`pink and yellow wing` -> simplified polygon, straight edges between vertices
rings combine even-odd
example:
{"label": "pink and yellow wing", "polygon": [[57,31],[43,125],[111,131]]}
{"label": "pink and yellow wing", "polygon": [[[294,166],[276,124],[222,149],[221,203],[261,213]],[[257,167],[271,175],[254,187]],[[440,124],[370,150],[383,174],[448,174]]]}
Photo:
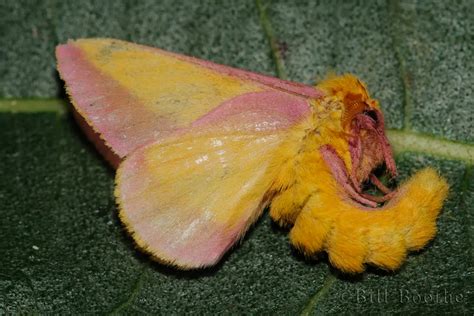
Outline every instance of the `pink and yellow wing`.
{"label": "pink and yellow wing", "polygon": [[[321,97],[322,93],[311,87],[224,66],[186,56],[170,53],[162,50],[111,39],[82,39],[58,46],[57,51],[58,67],[61,77],[65,80],[68,92],[76,109],[88,125],[94,129],[119,158],[123,158],[140,147],[195,127],[201,130],[208,127],[213,128],[217,122],[225,120],[230,114],[234,120],[225,126],[227,130],[248,129],[255,131],[286,128],[307,115],[309,111],[308,99]],[[245,117],[238,117],[237,113],[245,113]]]}
{"label": "pink and yellow wing", "polygon": [[[116,167],[121,161],[116,180],[116,194],[121,218],[139,245],[159,260],[185,268],[203,267],[215,264],[229,248],[241,237],[263,209],[266,202],[265,195],[276,175],[281,157],[275,153],[288,129],[307,118],[310,113],[310,99],[322,97],[322,93],[310,87],[147,47],[110,39],[90,39],[70,42],[57,48],[58,68],[85,130],[100,148],[104,150],[102,139],[116,156],[109,159]],[[107,151],[101,150],[107,157]]]}
{"label": "pink and yellow wing", "polygon": [[124,160],[117,173],[115,194],[120,208],[120,217],[140,247],[151,254],[159,261],[186,269],[214,265],[232,245],[241,237],[262,211],[266,203],[265,194],[279,169],[278,155],[274,155],[283,140],[279,134],[272,134],[233,134],[215,137],[211,135],[187,135],[162,143],[155,143],[137,150]]}

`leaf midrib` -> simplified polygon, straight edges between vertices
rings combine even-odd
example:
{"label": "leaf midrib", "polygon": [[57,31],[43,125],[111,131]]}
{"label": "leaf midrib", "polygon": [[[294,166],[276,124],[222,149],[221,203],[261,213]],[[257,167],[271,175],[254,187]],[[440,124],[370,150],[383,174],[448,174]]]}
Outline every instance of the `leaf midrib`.
{"label": "leaf midrib", "polygon": [[[412,152],[435,156],[451,160],[457,160],[462,161],[470,165],[474,165],[474,145],[451,140],[434,135],[421,133],[408,129],[399,130],[397,129],[388,129],[387,134],[396,154],[407,152]],[[56,113],[59,115],[63,115],[68,112],[66,100],[61,99],[4,99],[0,101],[0,113]]]}

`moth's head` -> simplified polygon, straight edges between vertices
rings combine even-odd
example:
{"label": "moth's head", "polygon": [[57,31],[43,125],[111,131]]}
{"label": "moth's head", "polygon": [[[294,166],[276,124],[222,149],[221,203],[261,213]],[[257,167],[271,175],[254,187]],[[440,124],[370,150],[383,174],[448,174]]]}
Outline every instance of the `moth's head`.
{"label": "moth's head", "polygon": [[[371,98],[364,83],[353,75],[348,74],[342,76],[329,78],[316,86],[324,92],[330,104],[336,104],[335,118],[336,122],[331,122],[330,129],[334,139],[326,137],[319,149],[322,158],[330,170],[339,187],[343,189],[351,199],[365,206],[377,207],[384,203],[394,199],[399,201],[404,199],[398,192],[402,192],[404,188],[389,188],[379,180],[380,169],[391,178],[395,178],[398,174],[390,145],[385,133],[384,118],[377,101]],[[422,186],[431,181],[419,176],[415,176],[417,184]],[[443,180],[437,178],[438,184],[447,190],[447,186]],[[366,192],[367,187],[371,187],[371,193]]]}
{"label": "moth's head", "polygon": [[[338,141],[326,141],[319,149],[324,160],[339,183],[352,198],[365,205],[374,206],[389,200],[395,195],[395,191],[388,188],[379,181],[376,174],[383,165],[387,175],[391,178],[396,178],[397,172],[392,151],[385,133],[384,118],[377,100],[371,98],[364,83],[353,75],[347,74],[339,77],[331,77],[318,84],[318,88],[324,92],[327,99],[336,104],[335,121],[331,123],[331,129]],[[364,186],[368,183],[374,185],[383,196],[364,194]]]}
{"label": "moth's head", "polygon": [[345,131],[350,132],[352,121],[360,114],[367,114],[375,119],[374,111],[380,111],[378,101],[370,97],[365,84],[355,76],[351,74],[347,74],[340,76],[331,76],[317,85],[319,89],[325,92],[325,94],[332,97],[338,101],[343,105],[343,109],[341,117],[341,126]]}

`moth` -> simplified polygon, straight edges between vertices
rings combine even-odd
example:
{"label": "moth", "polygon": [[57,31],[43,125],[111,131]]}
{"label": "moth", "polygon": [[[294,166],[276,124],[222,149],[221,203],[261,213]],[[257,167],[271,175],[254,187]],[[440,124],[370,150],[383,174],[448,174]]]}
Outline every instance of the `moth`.
{"label": "moth", "polygon": [[374,170],[384,165],[390,178],[398,175],[391,148],[384,131],[384,118],[377,100],[371,98],[364,83],[352,74],[330,77],[314,87],[270,77],[158,49],[112,39],[79,39],[57,47],[57,66],[71,100],[80,125],[111,165],[117,168],[115,193],[120,219],[139,247],[160,262],[183,269],[199,268],[214,265],[245,233],[267,207],[273,220],[289,229],[290,243],[308,257],[325,251],[332,265],[345,272],[361,273],[368,264],[391,270],[398,269],[408,252],[422,249],[436,234],[436,220],[448,191],[447,182],[429,167],[418,172],[397,188],[389,188],[375,175]]}

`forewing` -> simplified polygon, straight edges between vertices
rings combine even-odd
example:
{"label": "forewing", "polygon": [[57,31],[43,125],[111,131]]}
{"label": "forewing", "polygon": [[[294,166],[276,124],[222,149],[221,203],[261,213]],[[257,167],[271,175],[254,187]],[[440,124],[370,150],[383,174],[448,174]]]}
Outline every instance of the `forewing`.
{"label": "forewing", "polygon": [[116,181],[116,195],[120,210],[120,216],[139,246],[161,261],[184,268],[196,268],[215,264],[230,247],[237,241],[260,214],[266,203],[265,195],[276,175],[281,157],[275,154],[283,140],[279,134],[228,135],[219,137],[205,136],[184,136],[163,144],[156,143],[138,150],[125,159],[118,171]]}
{"label": "forewing", "polygon": [[61,77],[65,80],[68,92],[76,109],[85,120],[105,141],[121,159],[139,147],[170,136],[197,125],[201,128],[214,127],[215,123],[237,113],[250,112],[242,120],[226,126],[227,129],[242,129],[242,125],[257,131],[272,129],[285,128],[309,114],[308,99],[321,96],[320,92],[311,87],[211,63],[206,61],[167,52],[157,49],[116,40],[106,39],[85,39],[70,42],[57,48],[58,67]]}

